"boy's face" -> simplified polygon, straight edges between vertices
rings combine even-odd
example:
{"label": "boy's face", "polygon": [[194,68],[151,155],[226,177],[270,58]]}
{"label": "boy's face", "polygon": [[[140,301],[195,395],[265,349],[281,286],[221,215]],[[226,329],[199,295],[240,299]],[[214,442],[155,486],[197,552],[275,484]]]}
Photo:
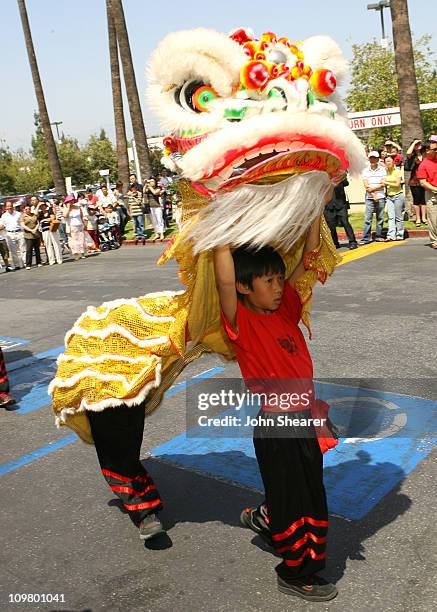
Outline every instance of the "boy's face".
{"label": "boy's face", "polygon": [[284,274],[269,274],[258,277],[255,277],[252,282],[253,290],[244,285],[237,283],[237,289],[239,293],[243,294],[245,299],[255,312],[268,310],[273,311],[277,310],[281,303],[285,280]]}

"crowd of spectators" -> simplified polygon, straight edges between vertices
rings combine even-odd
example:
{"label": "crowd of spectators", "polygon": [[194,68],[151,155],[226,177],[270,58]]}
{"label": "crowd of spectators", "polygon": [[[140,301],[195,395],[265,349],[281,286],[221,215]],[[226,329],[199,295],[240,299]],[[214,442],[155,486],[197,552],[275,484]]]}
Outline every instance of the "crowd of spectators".
{"label": "crowd of spectators", "polygon": [[90,255],[121,247],[125,235],[127,223],[132,219],[136,244],[164,239],[165,230],[169,228],[173,212],[177,207],[170,197],[170,187],[172,180],[164,169],[161,176],[152,178],[141,185],[134,174],[130,175],[127,190],[119,181],[112,190],[105,182],[94,192],[91,188],[62,198],[33,196],[16,202],[7,199],[0,211],[0,252],[6,272],[22,268],[42,267],[41,247],[45,253],[45,265],[63,264],[64,256],[78,260]]}
{"label": "crowd of spectators", "polygon": [[[392,141],[387,141],[379,151],[373,150],[368,153],[369,164],[362,174],[365,191],[365,208],[363,233],[359,244],[349,221],[347,211],[349,207],[344,189],[348,184],[347,179],[335,189],[333,200],[326,207],[325,214],[335,245],[340,246],[337,234],[337,226],[343,226],[348,236],[350,249],[358,248],[358,244],[365,245],[372,241],[372,223],[374,214],[376,218],[375,242],[404,240],[405,200],[402,167],[409,172],[408,184],[413,202],[413,219],[418,228],[425,224],[428,230],[432,248],[437,249],[437,135],[431,135],[426,144],[418,139],[413,140],[408,149],[404,158],[401,147]],[[383,227],[386,212],[388,219],[388,226],[385,238],[383,234]]]}
{"label": "crowd of spectators", "polygon": [[[161,176],[151,178],[141,184],[134,173],[130,175],[127,190],[119,181],[112,190],[104,182],[95,193],[91,189],[61,198],[54,197],[41,199],[36,196],[14,203],[8,199],[0,211],[0,252],[6,272],[22,268],[31,269],[34,260],[36,267],[42,267],[41,246],[45,252],[45,265],[62,264],[66,255],[78,261],[88,255],[119,248],[123,241],[127,223],[131,218],[136,244],[143,244],[147,241],[162,241],[174,214],[178,226],[178,207],[170,196],[172,179],[164,169]],[[336,187],[332,201],[326,207],[325,214],[335,245],[340,246],[336,229],[339,225],[345,228],[351,249],[372,242],[372,216],[376,216],[375,241],[395,241],[404,239],[405,198],[403,188],[402,165],[409,173],[408,185],[412,195],[416,226],[427,225],[432,248],[437,249],[437,135],[432,135],[426,144],[417,139],[412,142],[403,158],[401,147],[388,140],[381,149],[368,152],[369,165],[362,174],[365,191],[365,208],[363,233],[359,244],[348,218],[348,203],[344,187],[348,185],[347,179]],[[385,238],[382,231],[386,211],[388,216],[388,228]]]}

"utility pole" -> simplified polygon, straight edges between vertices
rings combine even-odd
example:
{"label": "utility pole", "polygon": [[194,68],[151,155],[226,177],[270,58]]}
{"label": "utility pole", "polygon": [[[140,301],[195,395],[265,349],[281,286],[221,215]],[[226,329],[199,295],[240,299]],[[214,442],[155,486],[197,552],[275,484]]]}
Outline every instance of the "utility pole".
{"label": "utility pole", "polygon": [[385,35],[384,12],[383,14],[384,8],[390,8],[390,0],[380,0],[378,3],[368,4],[367,7],[368,10],[375,10],[380,12],[381,26],[382,33],[381,46],[383,48],[387,48],[388,44],[387,39]]}

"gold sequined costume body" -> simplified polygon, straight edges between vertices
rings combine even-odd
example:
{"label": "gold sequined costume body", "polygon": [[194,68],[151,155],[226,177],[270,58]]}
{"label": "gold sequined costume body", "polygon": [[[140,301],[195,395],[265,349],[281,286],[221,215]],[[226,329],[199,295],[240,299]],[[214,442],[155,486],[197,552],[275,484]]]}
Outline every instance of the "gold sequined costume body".
{"label": "gold sequined costume body", "polygon": [[[198,211],[209,203],[207,198],[194,191],[188,182],[180,181],[182,196],[182,230],[157,261],[161,266],[174,257],[179,265],[179,278],[185,287],[184,291],[151,293],[137,298],[116,300],[97,307],[89,307],[66,335],[66,350],[58,359],[58,370],[49,390],[53,397],[53,408],[58,426],[69,426],[86,442],[93,443],[86,411],[101,411],[113,406],[133,406],[144,402],[146,415],[158,407],[164,394],[186,365],[206,352],[218,353],[227,361],[235,358],[226,335],[221,326],[219,301],[215,283],[212,251],[206,251],[194,256],[190,241],[184,241],[184,237],[196,222]],[[312,289],[317,281],[324,282],[339,260],[326,225],[322,219],[320,246],[314,251],[306,254],[305,261],[306,270],[297,283],[296,288],[303,306],[302,320],[308,328]],[[286,265],[286,276],[290,276],[301,259],[305,240],[304,235],[290,252],[278,249]]]}

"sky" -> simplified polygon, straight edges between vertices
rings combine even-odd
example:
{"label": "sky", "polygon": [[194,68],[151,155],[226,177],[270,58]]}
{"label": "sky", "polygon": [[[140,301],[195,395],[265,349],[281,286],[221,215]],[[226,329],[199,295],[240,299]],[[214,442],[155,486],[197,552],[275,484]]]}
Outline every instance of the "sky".
{"label": "sky", "polygon": [[[201,27],[209,27],[226,33],[237,26],[251,27],[257,35],[269,30],[297,41],[316,34],[328,34],[338,42],[347,58],[351,59],[353,43],[369,42],[373,37],[381,39],[380,12],[366,10],[367,0],[198,0],[169,0],[162,2],[147,0],[123,0],[134,65],[147,133],[151,136],[162,133],[157,120],[147,107],[145,99],[145,69],[150,54],[161,39],[171,31]],[[26,4],[47,105],[51,121],[63,121],[60,130],[84,143],[92,133],[98,133],[103,127],[114,140],[112,100],[106,22],[105,0],[27,0]],[[31,137],[34,131],[33,114],[37,107],[16,0],[0,0],[1,47],[0,52],[0,145],[6,144],[13,150],[20,148],[29,149]],[[433,48],[437,49],[437,0],[409,0],[410,25],[414,36],[418,37],[426,33],[433,35]],[[384,10],[386,30],[391,39],[391,23],[389,9]],[[128,138],[132,133],[125,104]]]}

